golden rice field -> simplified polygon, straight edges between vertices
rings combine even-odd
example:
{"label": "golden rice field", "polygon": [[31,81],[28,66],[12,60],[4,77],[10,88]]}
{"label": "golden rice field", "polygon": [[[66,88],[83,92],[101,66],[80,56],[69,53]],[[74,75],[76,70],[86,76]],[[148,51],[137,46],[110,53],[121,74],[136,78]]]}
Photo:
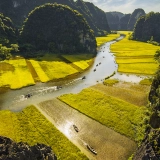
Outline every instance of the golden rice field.
{"label": "golden rice field", "polygon": [[[51,80],[56,80],[66,78],[71,75],[73,75],[79,73],[78,67],[82,69],[83,70],[87,69],[91,64],[93,61],[93,55],[91,54],[86,54],[72,55],[66,56],[68,55],[63,56],[66,57],[73,63],[68,63],[58,56],[53,54],[46,54],[42,57],[37,58],[39,59],[34,59],[26,60],[22,58],[21,59],[7,60],[0,62],[0,87],[8,87],[12,89],[16,89],[31,85],[33,85],[37,82],[47,82]],[[78,66],[76,69],[74,65]]]}
{"label": "golden rice field", "polygon": [[87,69],[93,61],[94,59],[93,54],[79,54],[75,55],[62,55],[62,57],[63,57],[67,60],[73,64],[77,66],[83,70]]}
{"label": "golden rice field", "polygon": [[25,59],[21,59],[17,60],[7,60],[0,62],[0,87],[5,86],[10,87],[12,89],[16,89],[24,87],[30,85],[34,85],[35,83],[33,78],[26,64],[26,63]]}
{"label": "golden rice field", "polygon": [[106,35],[105,37],[96,37],[97,45],[97,47],[99,47],[105,43],[113,40],[118,38],[119,36],[120,38],[120,34],[108,34],[110,35]]}
{"label": "golden rice field", "polygon": [[145,126],[144,122],[150,118],[146,116],[147,108],[142,106],[140,107],[123,100],[117,97],[116,98],[112,96],[106,94],[90,88],[86,89],[84,89],[84,90],[77,94],[69,94],[63,95],[57,98],[74,108],[86,115],[97,121],[110,128],[116,131],[137,141],[142,140],[145,132]]}
{"label": "golden rice field", "polygon": [[132,32],[122,31],[124,32],[119,32],[126,35],[126,37],[122,40],[117,43],[112,44],[111,47],[111,51],[116,54],[114,54],[116,57],[116,61],[119,67],[118,66],[118,71],[121,72],[130,73],[134,73],[150,75],[154,74],[157,69],[158,64],[157,63],[154,59],[153,57],[155,53],[159,48],[160,50],[160,46],[156,46],[151,44],[137,41],[129,40],[128,41],[129,33],[131,33]]}
{"label": "golden rice field", "polygon": [[146,106],[148,103],[148,95],[150,88],[150,87],[145,85],[135,84],[123,82],[119,82],[113,85],[114,86],[108,85],[98,84],[91,87],[92,89],[100,92],[106,95],[116,97],[114,98],[118,98],[127,102],[133,104],[137,106]]}
{"label": "golden rice field", "polygon": [[21,112],[14,113],[6,110],[0,111],[0,130],[1,136],[5,136],[10,138],[17,142],[26,142],[30,145],[34,145],[37,143],[42,143],[47,145],[51,147],[59,160],[74,160],[72,159],[81,160],[87,160],[88,158],[74,145],[59,131],[54,127],[52,123],[47,120],[34,106],[30,106],[26,108]]}

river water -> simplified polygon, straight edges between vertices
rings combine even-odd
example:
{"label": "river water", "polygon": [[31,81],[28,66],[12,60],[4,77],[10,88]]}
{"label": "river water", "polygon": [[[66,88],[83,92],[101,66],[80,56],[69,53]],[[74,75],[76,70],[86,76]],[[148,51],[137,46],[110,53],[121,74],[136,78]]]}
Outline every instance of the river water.
{"label": "river water", "polygon": [[[115,62],[114,55],[110,51],[110,45],[117,42],[117,40],[122,40],[123,36],[121,36],[116,40],[114,41],[108,42],[101,47],[98,52],[93,65],[86,71],[75,79],[68,80],[64,80],[59,82],[37,83],[36,85],[27,87],[17,90],[9,90],[6,92],[0,94],[0,110],[4,110],[5,109],[13,111],[19,111],[23,109],[25,107],[31,104],[35,105],[43,101],[51,99],[59,96],[63,94],[72,93],[77,93],[81,91],[83,89],[89,87],[98,83],[102,83],[105,77],[110,76],[115,70],[116,74],[113,77],[123,81],[132,82],[138,83],[143,77],[139,77],[135,75],[132,75],[120,74],[117,72],[118,66]],[[24,95],[29,94],[27,93],[31,93],[33,95],[32,97],[27,99]],[[57,89],[57,85],[63,86],[62,87],[62,89]],[[81,80],[84,75],[87,79]]]}

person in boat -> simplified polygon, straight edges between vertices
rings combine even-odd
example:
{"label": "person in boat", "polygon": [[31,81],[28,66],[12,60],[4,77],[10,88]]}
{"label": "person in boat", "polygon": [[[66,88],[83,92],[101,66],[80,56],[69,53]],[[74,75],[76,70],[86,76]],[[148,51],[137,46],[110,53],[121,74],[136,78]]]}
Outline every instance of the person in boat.
{"label": "person in boat", "polygon": [[62,89],[62,86],[57,86],[57,89]]}
{"label": "person in boat", "polygon": [[82,79],[83,81],[85,78],[85,76],[83,76]]}
{"label": "person in boat", "polygon": [[26,93],[25,98],[29,98],[33,95],[30,93],[28,94],[27,95]]}

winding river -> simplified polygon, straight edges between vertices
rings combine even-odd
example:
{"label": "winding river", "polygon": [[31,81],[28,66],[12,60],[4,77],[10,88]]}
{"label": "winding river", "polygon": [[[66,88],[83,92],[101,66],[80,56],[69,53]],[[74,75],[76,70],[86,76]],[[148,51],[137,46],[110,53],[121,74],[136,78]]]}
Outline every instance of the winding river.
{"label": "winding river", "polygon": [[[118,66],[115,62],[115,57],[110,51],[110,45],[117,42],[117,40],[121,40],[124,36],[120,36],[118,39],[107,43],[102,46],[98,52],[93,65],[86,71],[75,79],[67,80],[58,82],[38,83],[35,85],[24,88],[17,90],[9,90],[1,94],[0,95],[0,102],[1,106],[0,111],[5,109],[17,112],[21,110],[28,105],[33,104],[38,107],[41,112],[67,137],[91,160],[114,160],[125,159],[135,150],[136,144],[132,141],[126,137],[119,134],[82,114],[54,98],[55,98],[63,94],[72,93],[78,93],[83,89],[102,82],[106,77],[111,75],[115,70],[116,74],[115,73],[114,77],[122,81],[133,82],[138,83],[143,77],[139,77],[135,75],[129,75],[121,74],[117,73]],[[86,145],[88,143],[94,147],[98,153],[97,157],[87,150]],[[73,128],[73,124],[76,124],[81,131],[77,134]],[[24,95],[29,93],[34,95],[27,99]],[[62,89],[57,89],[57,86],[62,86]],[[87,79],[82,80],[83,75]],[[56,106],[59,105],[59,107]]]}
{"label": "winding river", "polygon": [[[68,80],[57,82],[39,83],[35,84],[37,85],[31,86],[17,90],[8,90],[7,92],[0,94],[0,105],[1,103],[0,110],[2,110],[7,109],[13,111],[19,111],[23,109],[25,107],[31,104],[35,105],[43,101],[48,100],[61,95],[63,94],[72,93],[77,93],[81,91],[83,89],[102,82],[104,78],[110,75],[115,71],[117,71],[117,70],[118,66],[115,62],[114,55],[113,57],[113,53],[110,52],[110,45],[124,38],[121,35],[119,38],[113,41],[105,43],[100,49],[98,52],[96,57],[94,63],[90,69],[86,71],[75,79]],[[132,75],[120,74],[117,72],[116,73],[113,77],[123,81],[134,82],[139,82],[142,78],[135,75]],[[34,96],[28,99],[23,96],[27,94],[30,93]],[[61,90],[57,90],[57,85],[63,86]],[[81,80],[84,75],[87,79]],[[96,69],[96,71],[93,70]]]}

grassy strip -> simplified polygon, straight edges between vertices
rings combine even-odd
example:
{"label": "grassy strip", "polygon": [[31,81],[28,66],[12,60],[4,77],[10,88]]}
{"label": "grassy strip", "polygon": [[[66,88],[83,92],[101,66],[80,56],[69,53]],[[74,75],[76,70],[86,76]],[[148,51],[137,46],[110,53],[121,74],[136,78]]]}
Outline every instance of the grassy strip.
{"label": "grassy strip", "polygon": [[73,94],[63,95],[59,97],[60,100],[64,102],[88,116],[113,129],[114,130],[131,138],[138,141],[143,139],[143,136],[145,132],[145,128],[144,121],[149,118],[145,116],[146,111],[146,107],[139,107],[122,100],[110,96],[106,96],[106,95],[100,92],[96,91],[92,89],[86,89],[81,92],[77,94]]}
{"label": "grassy strip", "polygon": [[0,87],[4,86],[8,86],[12,89],[16,89],[21,88],[26,86],[35,84],[35,83],[32,76],[29,71],[27,67],[27,65],[25,59],[21,59],[17,60],[7,60],[3,62],[0,62]]}
{"label": "grassy strip", "polygon": [[13,113],[9,111],[0,111],[0,132],[2,136],[5,136],[11,138],[16,141],[18,142],[23,141],[21,142],[26,142],[30,145],[33,145],[37,143],[42,143],[51,146],[53,150],[58,157],[59,160],[69,160],[73,159],[80,160],[87,160],[87,157],[81,153],[81,151],[75,146],[60,132],[53,126],[51,122],[50,122],[33,106],[29,106],[21,112],[17,113]]}
{"label": "grassy strip", "polygon": [[38,61],[33,60],[29,60],[34,68],[41,82],[45,82],[49,81],[49,79],[47,75],[46,75],[44,71],[39,64]]}
{"label": "grassy strip", "polygon": [[146,79],[148,78],[141,80],[139,83],[139,84],[144,85],[149,85],[149,87],[152,83],[152,80],[150,79]]}
{"label": "grassy strip", "polygon": [[117,83],[120,82],[116,79],[108,79],[104,80],[103,84],[106,85],[112,86]]}
{"label": "grassy strip", "polygon": [[116,39],[121,35],[118,34],[110,34],[104,37],[96,37],[97,45],[97,47],[99,47],[105,43]]}
{"label": "grassy strip", "polygon": [[93,60],[93,55],[91,54],[79,54],[77,55],[62,55],[63,57],[69,61],[83,70],[87,69],[90,65],[89,65]]}
{"label": "grassy strip", "polygon": [[159,48],[160,50],[160,46],[156,46],[151,44],[146,43],[137,41],[129,40],[128,39],[130,32],[120,32],[127,35],[126,36],[123,40],[122,40],[118,42],[111,45],[111,50],[114,54],[115,52],[116,60],[116,61],[119,65],[118,71],[121,72],[129,73],[148,74],[154,74],[157,68],[158,64],[154,61],[153,57],[155,53]]}

